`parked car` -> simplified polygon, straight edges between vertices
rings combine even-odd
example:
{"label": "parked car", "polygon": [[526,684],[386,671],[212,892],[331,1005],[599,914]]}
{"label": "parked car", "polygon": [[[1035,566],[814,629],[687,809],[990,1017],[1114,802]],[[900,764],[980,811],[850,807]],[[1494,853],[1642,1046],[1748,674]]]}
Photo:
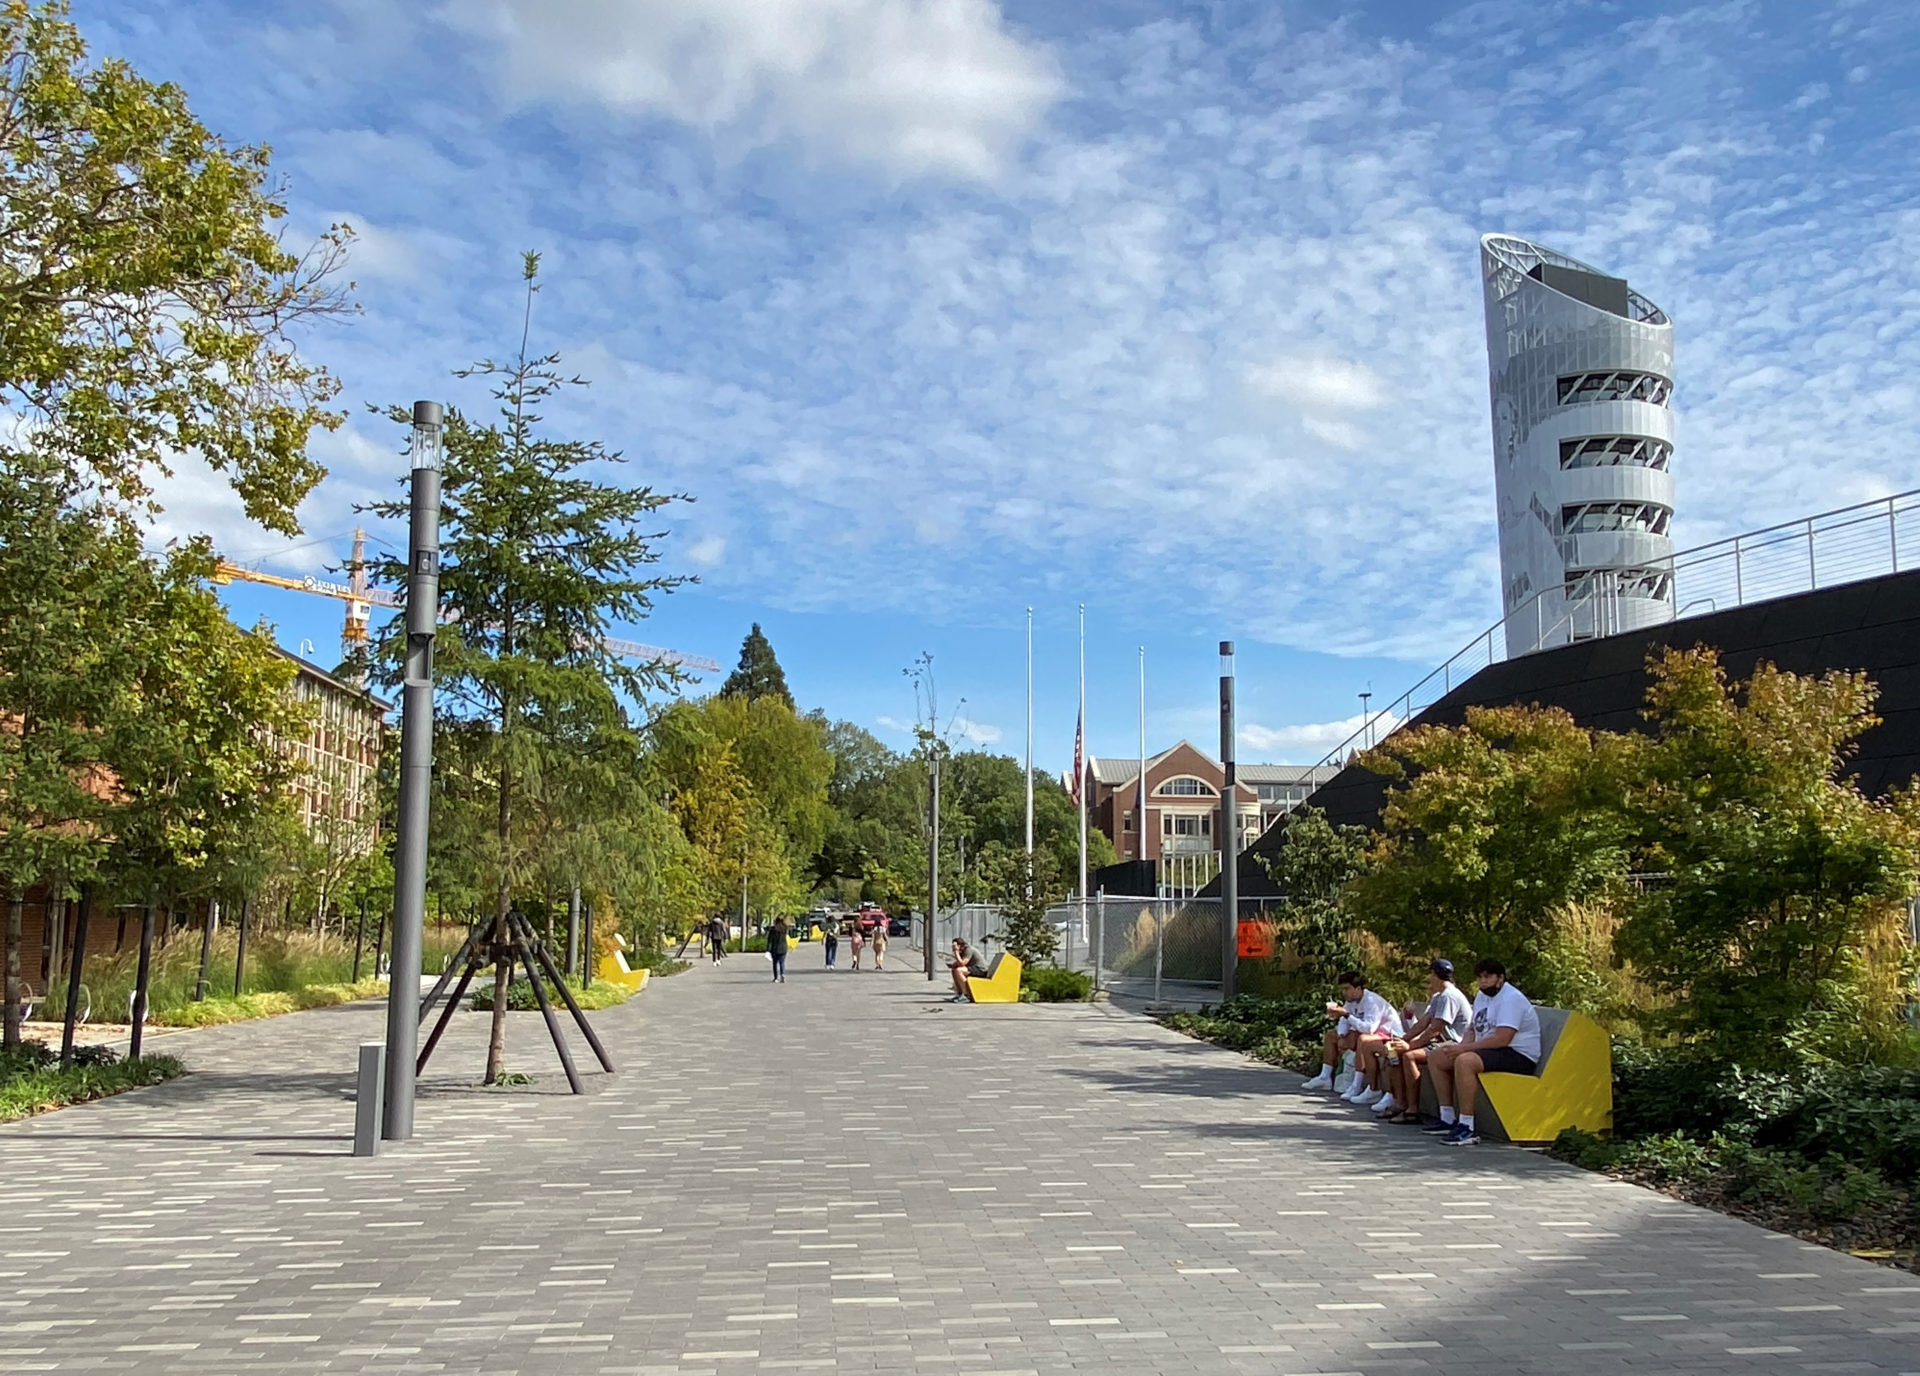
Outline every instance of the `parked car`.
{"label": "parked car", "polygon": [[900,916],[889,916],[887,920],[887,928],[889,937],[909,937],[913,934],[911,921],[908,917]]}

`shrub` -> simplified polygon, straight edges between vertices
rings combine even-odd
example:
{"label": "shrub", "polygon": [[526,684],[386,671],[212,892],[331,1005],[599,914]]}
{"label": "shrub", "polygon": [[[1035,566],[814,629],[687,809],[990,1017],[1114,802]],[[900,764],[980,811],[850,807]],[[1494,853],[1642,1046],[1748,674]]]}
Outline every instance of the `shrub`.
{"label": "shrub", "polygon": [[1085,973],[1049,967],[1023,966],[1021,976],[1022,995],[1031,994],[1034,1002],[1087,1001],[1092,995],[1092,977]]}
{"label": "shrub", "polygon": [[1241,994],[1225,1004],[1204,1006],[1197,1012],[1175,1012],[1161,1019],[1164,1026],[1230,1049],[1244,1051],[1268,1063],[1299,1070],[1317,1065],[1327,1021],[1322,1003],[1306,997],[1272,998]]}
{"label": "shrub", "polygon": [[36,1043],[23,1043],[22,1051],[0,1060],[0,1122],[113,1094],[129,1088],[158,1083],[182,1074],[185,1068],[173,1057],[155,1055],[129,1062],[118,1061],[106,1048],[76,1049],[74,1064],[64,1070],[57,1068],[57,1055]]}
{"label": "shrub", "polygon": [[[575,1000],[585,1011],[594,1011],[617,1005],[631,996],[632,991],[624,985],[610,981],[594,980],[586,988],[573,990]],[[539,1005],[531,985],[525,978],[515,978],[508,985],[507,1005],[508,1011],[538,1011]],[[476,986],[470,1003],[474,1011],[491,1011],[493,1004],[493,984],[489,981]],[[548,988],[549,1000],[556,1010],[564,1011],[565,1003],[556,992]]]}

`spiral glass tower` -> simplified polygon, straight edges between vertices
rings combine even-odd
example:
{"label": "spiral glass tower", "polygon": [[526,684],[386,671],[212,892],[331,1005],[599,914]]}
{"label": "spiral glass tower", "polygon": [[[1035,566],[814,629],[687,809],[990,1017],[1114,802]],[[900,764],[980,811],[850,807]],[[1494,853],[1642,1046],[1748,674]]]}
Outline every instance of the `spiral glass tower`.
{"label": "spiral glass tower", "polygon": [[1663,622],[1673,615],[1671,571],[1673,330],[1667,314],[1619,279],[1537,244],[1505,235],[1486,235],[1482,247],[1500,555],[1509,655]]}

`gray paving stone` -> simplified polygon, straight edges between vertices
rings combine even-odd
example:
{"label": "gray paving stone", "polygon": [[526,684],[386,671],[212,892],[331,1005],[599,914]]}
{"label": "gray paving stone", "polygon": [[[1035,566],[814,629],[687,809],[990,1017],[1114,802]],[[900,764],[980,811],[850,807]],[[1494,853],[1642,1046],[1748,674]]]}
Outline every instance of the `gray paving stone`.
{"label": "gray paving stone", "polygon": [[167,1037],[195,1072],[181,1082],[0,1129],[0,1372],[715,1373],[1412,1373],[1470,1367],[1515,1372],[1920,1371],[1920,1281],[1510,1149],[1453,1150],[1297,1089],[1298,1078],[1178,1037],[1113,1007],[949,1007],[913,972],[824,972],[804,947],[785,987],[751,956],[656,983],[637,1001],[595,1017],[622,1070],[569,1097],[536,1015],[514,1015],[509,1065],[537,1076],[521,1090],[477,1090],[486,1018],[462,1014],[422,1086],[417,1142],[366,1161],[350,1157],[354,1045],[381,1035],[381,1010],[368,1005]]}

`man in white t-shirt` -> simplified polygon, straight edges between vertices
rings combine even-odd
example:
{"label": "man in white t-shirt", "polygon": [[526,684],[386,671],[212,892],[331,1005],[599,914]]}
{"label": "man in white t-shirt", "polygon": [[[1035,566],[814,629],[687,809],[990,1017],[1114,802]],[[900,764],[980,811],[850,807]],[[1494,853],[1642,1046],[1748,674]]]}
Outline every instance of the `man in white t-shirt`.
{"label": "man in white t-shirt", "polygon": [[1356,971],[1346,971],[1339,976],[1344,1002],[1325,1004],[1327,1016],[1335,1021],[1324,1040],[1321,1073],[1303,1085],[1303,1089],[1331,1089],[1336,1068],[1345,1052],[1352,1051],[1356,1056],[1356,1073],[1344,1096],[1350,1103],[1371,1102],[1379,1096],[1370,1085],[1371,1062],[1390,1036],[1398,1036],[1403,1028],[1398,1015],[1388,1000],[1366,987],[1363,975]]}
{"label": "man in white t-shirt", "polygon": [[1440,957],[1429,963],[1429,998],[1425,1005],[1410,1004],[1402,1011],[1409,1020],[1405,1037],[1387,1041],[1383,1053],[1386,1094],[1372,1106],[1374,1113],[1391,1123],[1418,1125],[1420,1068],[1428,1058],[1430,1047],[1460,1042],[1471,1029],[1472,1009],[1466,997],[1454,983],[1454,965]]}
{"label": "man in white t-shirt", "polygon": [[1428,1061],[1441,1107],[1441,1125],[1427,1130],[1442,1132],[1447,1145],[1476,1145],[1480,1140],[1475,1130],[1475,1107],[1482,1073],[1534,1073],[1543,1047],[1538,1012],[1518,989],[1507,983],[1505,966],[1497,960],[1483,959],[1475,966],[1479,993],[1473,1003],[1472,1024],[1465,1039],[1458,1044],[1431,1048]]}

